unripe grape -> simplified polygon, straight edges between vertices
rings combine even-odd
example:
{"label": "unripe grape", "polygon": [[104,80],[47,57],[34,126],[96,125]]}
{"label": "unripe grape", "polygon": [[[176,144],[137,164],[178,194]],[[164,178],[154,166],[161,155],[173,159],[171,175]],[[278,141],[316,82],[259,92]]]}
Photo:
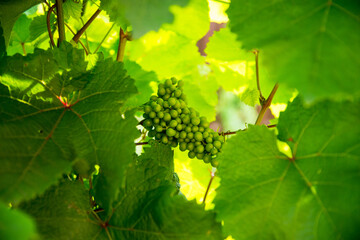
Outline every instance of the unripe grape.
{"label": "unripe grape", "polygon": [[192,132],[194,132],[194,133],[198,131],[199,129],[199,127],[197,126],[193,126],[192,128]]}
{"label": "unripe grape", "polygon": [[165,87],[169,87],[172,86],[172,80],[168,79],[164,81],[166,82],[164,83]]}
{"label": "unripe grape", "polygon": [[147,105],[144,107],[144,112],[147,114],[149,114],[152,110],[151,106]]}
{"label": "unripe grape", "polygon": [[162,127],[158,125],[155,127],[155,131],[158,132],[162,132],[163,131],[163,127]]}
{"label": "unripe grape", "polygon": [[158,95],[161,96],[165,95],[166,93],[166,92],[165,88],[159,88],[158,91]]}
{"label": "unripe grape", "polygon": [[172,110],[171,109],[170,114],[172,118],[176,118],[178,116],[178,112],[176,110]]}
{"label": "unripe grape", "polygon": [[157,115],[158,118],[163,118],[164,116],[164,112],[158,112]]}
{"label": "unripe grape", "polygon": [[220,149],[221,149],[222,144],[221,143],[220,141],[214,141],[213,145],[214,145],[215,148]]}
{"label": "unripe grape", "polygon": [[169,125],[171,128],[175,128],[177,126],[178,122],[175,120],[171,120],[169,124]]}
{"label": "unripe grape", "polygon": [[189,151],[188,156],[188,157],[192,159],[195,158],[196,155],[195,152]]}
{"label": "unripe grape", "polygon": [[195,132],[194,137],[196,141],[202,141],[203,139],[202,133],[200,132]]}
{"label": "unripe grape", "polygon": [[197,117],[193,117],[195,118],[191,118],[191,123],[194,125],[199,125],[200,123],[200,119]]}
{"label": "unripe grape", "polygon": [[143,123],[143,126],[146,127],[152,127],[153,124],[151,120],[150,119],[146,119]]}
{"label": "unripe grape", "polygon": [[179,135],[179,136],[181,139],[185,139],[187,135],[185,131],[181,131]]}
{"label": "unripe grape", "polygon": [[162,136],[162,140],[161,138],[162,143],[167,144],[169,141],[166,135]]}
{"label": "unripe grape", "polygon": [[197,153],[196,156],[199,160],[203,159],[204,155],[203,153]]}
{"label": "unripe grape", "polygon": [[156,117],[156,113],[152,111],[152,112],[149,113],[149,117],[151,118],[155,118]]}
{"label": "unripe grape", "polygon": [[165,94],[163,97],[164,101],[166,101],[170,98],[170,94]]}
{"label": "unripe grape", "polygon": [[159,124],[160,120],[160,119],[156,117],[156,118],[153,119],[154,124]]}
{"label": "unripe grape", "polygon": [[204,163],[209,163],[211,160],[211,156],[207,155],[206,154],[203,158]]}
{"label": "unripe grape", "polygon": [[163,120],[167,122],[171,120],[171,115],[169,113],[165,113],[163,119]]}
{"label": "unripe grape", "polygon": [[207,137],[206,140],[207,143],[212,143],[213,141],[212,137]]}
{"label": "unripe grape", "polygon": [[156,101],[158,97],[154,95],[153,94],[150,98],[151,101]]}
{"label": "unripe grape", "polygon": [[214,147],[213,144],[209,143],[208,143],[205,148],[207,152],[211,152],[211,151],[213,148]]}
{"label": "unripe grape", "polygon": [[176,99],[171,97],[171,98],[168,99],[168,104],[169,102],[170,106],[174,106],[176,103]]}
{"label": "unripe grape", "polygon": [[200,145],[196,147],[197,152],[199,153],[203,153],[204,151],[204,146],[202,145]]}
{"label": "unripe grape", "polygon": [[182,95],[182,91],[180,90],[175,90],[174,95],[177,99],[178,98]]}
{"label": "unripe grape", "polygon": [[218,168],[219,162],[215,159],[217,158],[213,158],[211,161],[211,165],[216,168],[217,166]]}
{"label": "unripe grape", "polygon": [[176,127],[177,132],[178,131],[181,131],[183,128],[181,124],[178,124]]}
{"label": "unripe grape", "polygon": [[187,137],[187,138],[192,139],[194,138],[194,134],[192,132],[188,132]]}
{"label": "unripe grape", "polygon": [[216,155],[218,152],[219,151],[215,148],[214,147],[211,151],[212,156],[213,155]]}
{"label": "unripe grape", "polygon": [[176,78],[173,77],[171,78],[172,84],[176,84],[177,82]]}
{"label": "unripe grape", "polygon": [[178,82],[178,86],[181,87],[184,85],[184,81],[183,80],[179,80]]}
{"label": "unripe grape", "polygon": [[193,151],[195,147],[194,143],[187,143],[187,148],[189,151]]}
{"label": "unripe grape", "polygon": [[170,137],[175,136],[176,135],[176,131],[174,129],[170,128],[169,127],[166,131],[166,135]]}
{"label": "unripe grape", "polygon": [[179,149],[182,151],[186,151],[187,145],[185,142],[181,142],[179,145]]}

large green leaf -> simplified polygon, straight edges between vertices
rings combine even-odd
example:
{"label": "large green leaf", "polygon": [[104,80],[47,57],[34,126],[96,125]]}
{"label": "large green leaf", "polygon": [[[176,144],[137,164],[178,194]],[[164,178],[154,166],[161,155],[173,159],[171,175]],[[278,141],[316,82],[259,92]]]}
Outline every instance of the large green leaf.
{"label": "large green leaf", "polygon": [[145,153],[135,159],[134,165],[128,171],[127,176],[126,189],[120,193],[118,201],[114,205],[113,210],[113,214],[109,222],[111,227],[109,229],[114,239],[203,239],[222,239],[221,232],[221,225],[215,221],[215,216],[213,212],[208,212],[204,211],[204,207],[197,205],[195,201],[188,202],[183,196],[176,194],[176,178],[174,178],[173,153],[169,146],[165,146],[161,144],[156,143],[149,148],[145,148]]}
{"label": "large green leaf", "polygon": [[[51,51],[35,50],[34,54],[23,57],[18,54],[7,59],[7,70],[1,78],[0,110],[0,157],[2,164],[0,186],[0,197],[8,201],[15,201],[32,198],[36,194],[43,192],[46,188],[55,183],[62,173],[69,172],[72,162],[84,162],[89,165],[83,168],[91,171],[94,164],[99,164],[106,178],[112,178],[113,185],[109,191],[115,197],[115,191],[123,180],[122,174],[130,160],[135,147],[133,142],[138,133],[135,127],[138,121],[132,116],[122,114],[119,110],[127,98],[137,92],[132,79],[127,76],[122,63],[118,63],[108,59],[100,62],[90,71],[86,71],[86,64],[81,64],[82,51],[68,49],[69,44],[64,44],[62,49]],[[73,60],[79,64],[75,69]],[[74,70],[67,71],[68,66]]]}
{"label": "large green leaf", "polygon": [[276,137],[273,131],[269,130],[265,127],[252,127],[228,140],[220,157],[219,175],[221,179],[221,185],[217,192],[215,203],[220,219],[224,220],[224,229],[226,234],[230,234],[237,239],[355,239],[358,234],[357,227],[360,223],[360,183],[359,179],[360,161],[360,130],[357,125],[360,119],[359,103],[337,103],[325,101],[310,107],[304,107],[300,99],[296,99],[280,117],[279,122],[279,138],[289,143],[293,156],[289,158],[280,153],[277,147]]}
{"label": "large green leaf", "polygon": [[169,146],[154,144],[151,148],[147,148],[144,154],[135,158],[127,173],[126,187],[121,190],[118,201],[114,203],[110,216],[106,216],[101,212],[91,212],[90,198],[83,185],[78,182],[61,181],[60,185],[51,187],[45,194],[33,200],[24,203],[19,206],[35,218],[38,229],[44,239],[75,239],[109,239],[109,235],[113,239],[222,239],[221,232],[221,225],[215,221],[215,216],[213,212],[207,212],[193,201],[189,202],[182,196],[176,194],[177,190],[175,186],[173,167],[173,153]]}
{"label": "large green leaf", "polygon": [[40,0],[4,0],[0,2],[0,21],[1,21],[4,32],[4,36],[6,45],[8,45],[11,32],[12,29],[18,17],[25,11],[31,7],[41,2]]}
{"label": "large green leaf", "polygon": [[36,239],[36,230],[35,225],[33,221],[30,217],[18,210],[11,209],[1,202],[0,205],[0,239]]}
{"label": "large green leaf", "polygon": [[180,5],[182,6],[187,4],[188,0],[155,0],[157,1],[141,0],[128,1],[122,0],[101,0],[101,8],[105,10],[109,15],[111,20],[124,27],[131,25],[133,30],[133,38],[139,38],[147,32],[151,30],[158,30],[161,26],[164,23],[173,21],[173,15],[169,12],[169,7],[173,5]]}
{"label": "large green leaf", "polygon": [[341,93],[348,94],[359,92],[360,86],[358,79],[360,72],[360,55],[355,53],[360,52],[360,26],[359,21],[360,5],[357,1],[341,0],[330,1],[326,0],[306,1],[299,0],[293,1],[280,0],[262,1],[250,1],[241,0],[232,2],[228,11],[232,31],[237,34],[238,38],[246,49],[257,48],[261,50],[262,65],[269,70],[269,78],[279,82],[288,83],[290,87],[295,87],[308,98],[313,98],[317,96],[330,96]]}
{"label": "large green leaf", "polygon": [[101,231],[101,227],[97,223],[91,212],[90,198],[88,192],[80,182],[81,181],[72,182],[64,179],[60,181],[59,185],[53,186],[40,196],[34,199],[22,203],[19,207],[21,209],[31,216],[36,222],[37,228],[40,235],[43,239],[92,239]]}

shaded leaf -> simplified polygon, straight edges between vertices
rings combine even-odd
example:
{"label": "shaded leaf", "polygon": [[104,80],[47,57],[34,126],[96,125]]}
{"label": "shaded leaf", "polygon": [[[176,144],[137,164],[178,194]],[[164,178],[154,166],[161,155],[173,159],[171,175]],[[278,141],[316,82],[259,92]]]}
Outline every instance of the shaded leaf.
{"label": "shaded leaf", "polygon": [[[96,164],[100,165],[106,177],[114,178],[112,182],[113,195],[123,179],[121,175],[125,170],[135,147],[133,141],[138,135],[136,128],[137,121],[133,116],[123,115],[119,110],[127,98],[137,91],[132,80],[127,76],[122,64],[108,59],[100,62],[90,71],[85,72],[86,64],[76,71],[58,71],[63,68],[74,65],[73,61],[81,62],[76,50],[54,57],[55,53],[50,50],[46,51],[36,49],[35,53],[24,57],[17,55],[8,58],[7,70],[1,78],[1,102],[0,129],[2,133],[0,139],[0,156],[3,166],[0,172],[4,176],[0,181],[0,196],[7,201],[18,201],[24,199],[29,199],[38,194],[57,181],[61,174],[69,171],[73,161],[86,160],[92,168]],[[118,176],[115,181],[114,175]]]}
{"label": "shaded leaf", "polygon": [[337,103],[325,101],[309,107],[304,107],[299,98],[289,105],[287,110],[279,116],[279,139],[288,141],[293,155],[290,159],[278,151],[275,133],[264,127],[252,127],[228,140],[219,159],[219,175],[221,179],[221,185],[217,192],[215,203],[220,219],[224,219],[224,231],[237,239],[354,239],[358,233],[357,228],[360,222],[360,213],[359,148],[359,128],[354,124],[359,121],[359,103]]}
{"label": "shaded leaf", "polygon": [[360,26],[359,22],[360,6],[357,1],[329,1],[325,0],[307,1],[274,1],[233,1],[228,10],[230,21],[231,30],[238,35],[238,38],[246,49],[259,48],[262,53],[262,64],[267,67],[270,79],[276,82],[286,83],[291,87],[296,87],[308,100],[318,96],[322,97],[337,94],[348,94],[357,93],[360,88],[358,77],[360,73],[360,56],[354,53],[360,52]]}

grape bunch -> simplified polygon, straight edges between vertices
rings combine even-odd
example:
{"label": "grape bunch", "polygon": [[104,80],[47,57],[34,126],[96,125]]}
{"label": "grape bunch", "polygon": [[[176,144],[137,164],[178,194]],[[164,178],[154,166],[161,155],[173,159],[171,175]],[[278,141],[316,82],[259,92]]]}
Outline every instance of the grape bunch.
{"label": "grape bunch", "polygon": [[186,98],[183,92],[183,88],[184,82],[181,80],[177,81],[174,77],[158,85],[158,90],[157,95],[151,96],[149,101],[144,106],[144,111],[142,125],[149,131],[148,136],[163,143],[171,146],[175,148],[179,145],[180,151],[188,151],[188,157],[192,159],[196,157],[206,163],[211,163],[212,166],[217,167],[219,162],[215,158],[221,150],[224,141],[223,137],[209,127],[209,123],[205,117],[199,117],[199,113],[194,109],[187,106]]}

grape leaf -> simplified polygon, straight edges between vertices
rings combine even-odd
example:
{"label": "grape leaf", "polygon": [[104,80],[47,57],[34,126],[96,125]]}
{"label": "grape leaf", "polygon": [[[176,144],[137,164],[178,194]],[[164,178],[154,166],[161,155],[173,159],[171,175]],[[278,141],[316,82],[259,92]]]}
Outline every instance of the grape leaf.
{"label": "grape leaf", "polygon": [[304,107],[300,98],[289,105],[286,111],[280,115],[279,124],[279,138],[289,143],[293,156],[289,158],[278,151],[275,133],[264,127],[251,127],[246,131],[229,139],[220,156],[219,176],[221,177],[221,185],[217,192],[215,203],[220,219],[224,219],[224,231],[237,239],[355,239],[357,234],[357,227],[360,222],[360,206],[359,151],[360,129],[356,124],[360,121],[359,102],[353,103],[349,102],[339,103],[324,101],[309,107]]}
{"label": "grape leaf", "polygon": [[[42,35],[42,34],[47,33],[47,24],[46,15],[41,15],[34,17],[31,22],[29,27],[30,33],[30,41],[33,41]],[[54,32],[56,28],[55,19],[55,18],[54,14],[51,14],[50,19],[50,21],[51,31]]]}
{"label": "grape leaf", "polygon": [[80,1],[76,1],[70,0],[72,1],[65,1],[63,4],[63,6],[64,18],[68,20],[69,20],[71,16],[73,19],[78,20],[81,18],[82,7],[82,3]]}
{"label": "grape leaf", "polygon": [[291,87],[295,87],[307,98],[311,99],[317,96],[323,97],[338,94],[350,94],[358,92],[360,88],[358,77],[360,73],[360,56],[354,53],[360,52],[360,26],[359,22],[360,6],[357,1],[336,1],[318,0],[305,2],[300,0],[294,1],[243,1],[233,1],[227,11],[230,19],[231,30],[236,33],[246,49],[260,48],[263,65],[267,67],[270,76],[275,82],[286,83]]}
{"label": "grape leaf", "polygon": [[169,11],[169,7],[173,5],[178,5],[183,6],[187,4],[188,0],[159,0],[153,1],[145,0],[136,0],[131,2],[122,0],[101,0],[101,8],[105,10],[110,17],[111,21],[115,22],[121,26],[126,29],[126,25],[127,26],[131,25],[133,30],[133,38],[139,38],[147,32],[151,30],[158,30],[164,22],[173,22],[173,15]]}
{"label": "grape leaf", "polygon": [[31,218],[22,212],[18,210],[14,209],[9,209],[4,203],[0,203],[0,239],[35,239],[37,234],[36,235],[36,230],[35,225]]}
{"label": "grape leaf", "polygon": [[29,28],[32,21],[31,19],[26,16],[26,14],[22,14],[17,20],[12,30],[12,32],[10,40],[10,44],[24,44],[24,43],[29,41],[30,39],[30,33]]}
{"label": "grape leaf", "polygon": [[63,68],[75,65],[70,61],[78,61],[82,65],[77,52],[69,51],[65,55],[50,50],[46,51],[38,49],[34,53],[24,57],[17,55],[7,58],[7,70],[0,79],[1,85],[0,108],[1,112],[0,119],[0,157],[3,166],[0,171],[3,176],[0,181],[0,197],[7,201],[17,201],[31,198],[56,182],[59,177],[70,170],[72,160],[77,162],[84,160],[92,167],[97,163],[106,177],[114,178],[112,187],[113,195],[123,179],[121,175],[125,170],[135,146],[132,141],[137,137],[138,133],[135,127],[137,123],[135,118],[126,114],[122,114],[119,110],[127,98],[137,92],[132,79],[127,76],[122,63],[118,63],[108,59],[100,62],[90,71],[85,72],[86,64],[82,67],[84,71],[81,75],[78,71],[67,71]]}
{"label": "grape leaf", "polygon": [[91,214],[89,193],[79,181],[73,182],[63,179],[58,185],[53,186],[40,196],[29,201],[21,203],[18,207],[33,217],[36,222],[37,228],[40,235],[43,239],[92,239],[102,230],[100,225],[96,225],[96,220]]}
{"label": "grape leaf", "polygon": [[145,148],[145,153],[135,159],[135,161],[128,171],[126,185],[125,189],[120,192],[118,201],[114,202],[113,213],[109,222],[109,230],[114,239],[218,239],[222,239],[220,224],[215,222],[215,217],[213,212],[205,212],[203,207],[197,205],[194,201],[189,202],[182,196],[176,194],[177,190],[176,187],[177,183],[174,177],[173,153],[169,146],[165,146],[155,142],[150,148]]}
{"label": "grape leaf", "polygon": [[21,14],[26,10],[35,5],[41,2],[40,0],[5,0],[0,2],[0,21],[1,21],[4,33],[5,43],[7,47],[8,44],[12,29],[16,21],[20,14]]}

